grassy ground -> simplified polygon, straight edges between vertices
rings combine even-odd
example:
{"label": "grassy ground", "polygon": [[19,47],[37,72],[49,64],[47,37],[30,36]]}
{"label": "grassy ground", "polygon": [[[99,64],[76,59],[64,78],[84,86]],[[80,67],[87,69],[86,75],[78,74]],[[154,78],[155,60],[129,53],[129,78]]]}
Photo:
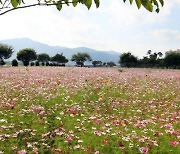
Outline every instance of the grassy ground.
{"label": "grassy ground", "polygon": [[100,153],[164,153],[172,153],[176,154],[180,152],[179,142],[180,138],[179,114],[180,110],[180,70],[136,69],[98,68],[85,68],[33,67],[27,68],[23,67],[13,68],[0,68],[0,153],[17,153],[21,154],[26,153]]}

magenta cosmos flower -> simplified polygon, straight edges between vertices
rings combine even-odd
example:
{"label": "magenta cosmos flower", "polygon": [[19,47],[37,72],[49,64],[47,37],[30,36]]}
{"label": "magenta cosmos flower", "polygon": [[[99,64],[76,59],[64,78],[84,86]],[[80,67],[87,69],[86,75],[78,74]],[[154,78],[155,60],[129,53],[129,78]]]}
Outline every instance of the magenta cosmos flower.
{"label": "magenta cosmos flower", "polygon": [[148,148],[144,147],[141,147],[140,146],[139,151],[144,154],[147,153],[148,153]]}
{"label": "magenta cosmos flower", "polygon": [[180,144],[179,143],[178,141],[170,141],[170,143],[168,143],[172,146],[176,146]]}
{"label": "magenta cosmos flower", "polygon": [[25,150],[22,150],[18,151],[18,154],[26,154],[28,152]]}

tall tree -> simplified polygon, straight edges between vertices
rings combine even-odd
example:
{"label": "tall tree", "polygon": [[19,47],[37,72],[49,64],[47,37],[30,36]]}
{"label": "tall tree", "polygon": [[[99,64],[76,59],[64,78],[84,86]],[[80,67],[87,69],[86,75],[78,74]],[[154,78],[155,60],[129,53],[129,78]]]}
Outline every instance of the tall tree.
{"label": "tall tree", "polygon": [[8,45],[4,44],[0,44],[0,65],[4,65],[5,64],[4,59],[6,59],[10,58],[13,52],[14,52],[12,47]]}
{"label": "tall tree", "polygon": [[156,67],[162,63],[162,59],[159,59],[163,56],[162,52],[153,52],[150,50],[149,49],[147,53],[148,57],[144,57],[140,62],[141,64],[147,67]]}
{"label": "tall tree", "polygon": [[65,65],[66,62],[67,64],[68,60],[63,54],[62,52],[61,54],[57,54],[51,58],[51,60],[61,64],[61,65]]}
{"label": "tall tree", "polygon": [[108,62],[107,63],[108,68],[109,67],[113,67],[117,65],[112,61]]}
{"label": "tall tree", "polygon": [[178,51],[170,51],[166,52],[164,60],[164,62],[166,66],[167,67],[180,68],[180,50],[176,50]]}
{"label": "tall tree", "polygon": [[84,66],[84,62],[87,61],[91,61],[92,60],[89,54],[87,53],[79,53],[72,55],[71,61],[75,61],[77,66],[82,66],[80,67]]}
{"label": "tall tree", "polygon": [[43,54],[38,54],[37,56],[37,60],[40,62],[48,62],[50,60],[50,56],[46,53],[41,53]]}
{"label": "tall tree", "polygon": [[102,66],[103,62],[102,64],[102,61],[99,61],[95,60],[96,61],[92,61],[92,63],[94,67],[101,66]]}
{"label": "tall tree", "polygon": [[[2,15],[11,11],[18,9],[26,8],[30,7],[39,6],[56,6],[57,10],[61,10],[63,5],[68,5],[68,7],[71,3],[75,8],[77,5],[77,4],[81,4],[85,5],[88,9],[90,9],[93,3],[93,0],[37,0],[29,2],[29,0],[27,5],[26,6],[27,0],[25,3],[25,0],[0,0],[0,15]],[[164,4],[164,0],[135,0],[136,6],[137,4],[138,10],[142,6],[147,9],[147,10],[151,12],[155,9],[156,12],[159,12],[160,6],[163,6]],[[100,0],[94,0],[94,2],[97,8],[98,8],[100,4]],[[121,0],[124,2],[129,1],[131,5],[133,2],[133,0]]]}
{"label": "tall tree", "polygon": [[17,58],[18,60],[23,62],[24,66],[28,66],[30,61],[33,61],[37,59],[37,55],[34,49],[28,48],[27,48],[20,50],[17,54]]}
{"label": "tall tree", "polygon": [[137,66],[138,62],[138,61],[137,57],[136,57],[129,52],[127,53],[122,53],[124,54],[120,55],[120,59],[119,62],[121,65],[122,66],[129,67],[133,67]]}

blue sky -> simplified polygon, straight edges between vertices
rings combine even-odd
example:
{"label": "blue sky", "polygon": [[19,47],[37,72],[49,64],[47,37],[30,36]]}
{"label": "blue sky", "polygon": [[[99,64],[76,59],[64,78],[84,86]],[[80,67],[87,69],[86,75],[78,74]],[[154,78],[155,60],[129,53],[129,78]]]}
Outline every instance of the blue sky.
{"label": "blue sky", "polygon": [[51,45],[56,45],[70,47],[79,47],[83,46],[99,50],[113,50],[121,53],[130,51],[135,55],[140,57],[144,56],[149,49],[159,52],[160,51],[164,52],[170,50],[170,49],[175,50],[180,48],[180,16],[178,15],[180,12],[180,0],[165,0],[165,6],[161,9],[159,14],[147,12],[143,7],[139,11],[135,5],[130,6],[129,3],[123,3],[122,0],[101,0],[100,8],[96,9],[94,5],[88,12],[87,7],[80,5],[76,8],[64,6],[61,12],[57,11],[55,7],[37,7],[13,11],[0,17],[1,22],[0,29],[0,40],[15,38],[27,37],[37,41]]}

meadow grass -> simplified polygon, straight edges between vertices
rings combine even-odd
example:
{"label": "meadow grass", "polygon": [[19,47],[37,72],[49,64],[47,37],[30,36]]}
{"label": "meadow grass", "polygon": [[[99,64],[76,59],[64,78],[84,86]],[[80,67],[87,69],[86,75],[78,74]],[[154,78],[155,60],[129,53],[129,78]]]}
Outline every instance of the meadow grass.
{"label": "meadow grass", "polygon": [[115,68],[69,68],[47,67],[32,67],[28,68],[22,67],[17,68],[0,68],[0,153],[16,153],[20,154],[27,153],[73,153],[77,154],[92,153],[116,154],[123,153],[173,153],[175,154],[180,153],[179,139],[180,139],[179,111],[180,103],[180,70],[174,70],[138,69],[121,69],[121,71]]}

